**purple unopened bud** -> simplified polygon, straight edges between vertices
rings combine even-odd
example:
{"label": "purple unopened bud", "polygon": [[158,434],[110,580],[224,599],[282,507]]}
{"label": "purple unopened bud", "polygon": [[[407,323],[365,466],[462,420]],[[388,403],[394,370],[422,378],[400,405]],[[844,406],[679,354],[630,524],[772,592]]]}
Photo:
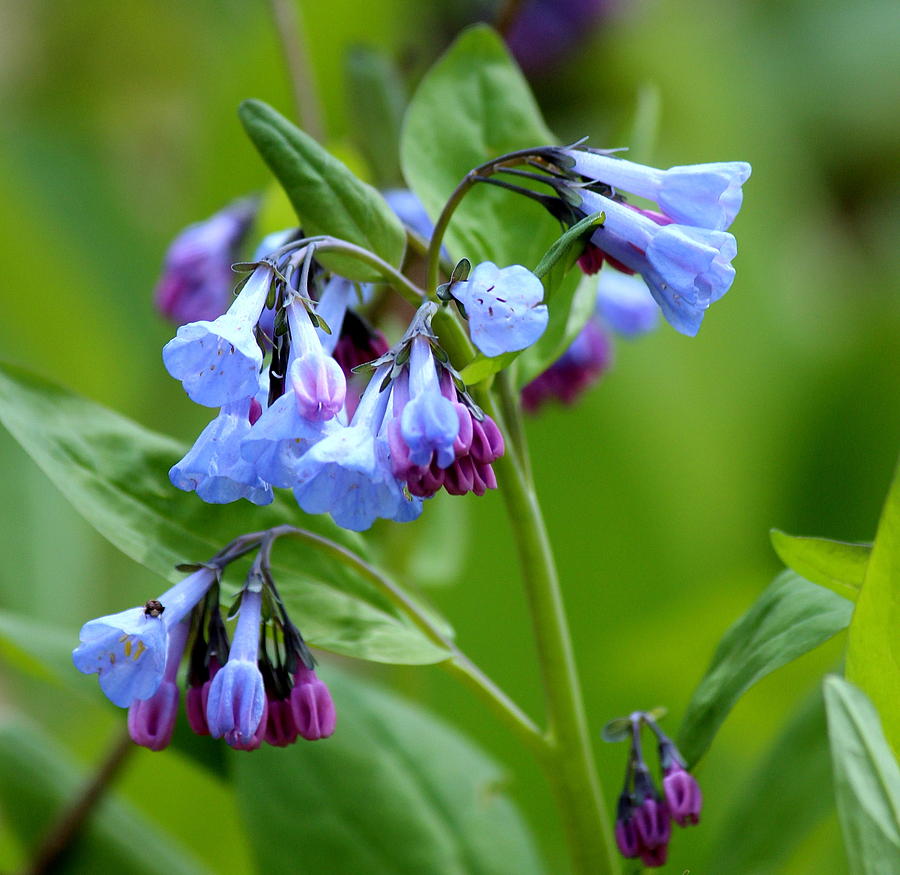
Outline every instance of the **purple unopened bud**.
{"label": "purple unopened bud", "polygon": [[134,742],[155,751],[163,750],[170,743],[176,722],[179,700],[179,690],[175,682],[179,665],[181,661],[189,629],[187,623],[182,621],[170,630],[165,672],[162,682],[154,695],[147,699],[133,701],[129,708],[127,722],[129,733]]}
{"label": "purple unopened bud", "polygon": [[635,825],[633,819],[617,820],[615,826],[615,837],[618,848],[623,857],[630,859],[638,856],[639,852],[639,843]]}
{"label": "purple unopened bud", "polygon": [[698,824],[702,804],[702,794],[696,779],[676,762],[664,771],[663,788],[666,802],[671,813],[671,817],[682,827]]}
{"label": "purple unopened bud", "polygon": [[635,810],[633,818],[641,846],[645,850],[652,850],[667,845],[671,834],[671,819],[669,809],[665,802],[657,799],[652,796],[647,796]]}
{"label": "purple unopened bud", "polygon": [[255,733],[248,739],[241,735],[237,731],[230,733],[226,733],[225,739],[231,748],[235,750],[252,751],[258,749],[262,744],[265,739],[268,715],[268,703],[265,699],[263,702],[263,709],[261,721]]}
{"label": "purple unopened bud", "polygon": [[185,710],[189,726],[195,734],[205,736],[210,734],[206,716],[206,712],[211,682],[221,667],[217,659],[213,656],[209,662],[209,670],[208,679],[198,685],[190,685],[186,692]]}
{"label": "purple unopened bud", "polygon": [[269,745],[281,747],[289,746],[295,742],[299,733],[294,719],[290,699],[276,699],[269,697],[268,702],[268,712],[265,724],[265,740]]}
{"label": "purple unopened bud", "polygon": [[294,723],[298,732],[305,740],[317,740],[329,737],[333,734],[336,723],[336,710],[327,685],[317,677],[315,671],[301,666],[295,674],[295,685],[290,696],[290,705],[292,710]]}

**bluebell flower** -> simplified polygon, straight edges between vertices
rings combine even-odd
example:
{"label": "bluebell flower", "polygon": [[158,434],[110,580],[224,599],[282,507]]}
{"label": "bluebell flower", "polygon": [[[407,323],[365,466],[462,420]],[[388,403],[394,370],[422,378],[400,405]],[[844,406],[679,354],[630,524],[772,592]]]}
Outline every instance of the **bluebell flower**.
{"label": "bluebell flower", "polygon": [[349,426],[337,429],[307,450],[296,466],[295,498],[302,509],[308,513],[329,513],[340,526],[357,531],[366,530],[378,518],[404,520],[420,511],[421,504],[405,494],[391,470],[389,450],[383,436],[379,437],[390,393],[380,388],[390,366],[385,364],[372,376]]}
{"label": "bluebell flower", "polygon": [[163,359],[169,374],[182,382],[186,392],[192,400],[204,406],[217,407],[252,396],[257,389],[263,356],[255,335],[255,329],[265,305],[273,273],[272,265],[263,262],[255,270],[228,311],[213,321],[200,321],[181,326],[176,335],[163,349]]}
{"label": "bluebell flower", "polygon": [[408,375],[404,372],[402,385],[398,383],[394,391],[394,414],[399,417],[399,432],[409,451],[408,456],[412,464],[422,466],[431,464],[432,455],[439,468],[447,468],[455,459],[454,443],[460,430],[460,419],[454,404],[442,392],[430,342],[424,335],[412,339]]}
{"label": "bluebell flower", "polygon": [[101,689],[112,702],[121,707],[128,707],[132,702],[152,697],[162,682],[167,660],[169,633],[196,605],[216,578],[216,571],[205,566],[171,588],[157,599],[145,605],[95,619],[84,624],[80,632],[80,644],[73,652],[73,661],[77,669],[85,674],[98,673]]}
{"label": "bluebell flower", "polygon": [[496,356],[506,352],[522,350],[533,344],[543,334],[549,319],[548,308],[542,303],[544,292],[541,281],[524,267],[517,264],[500,269],[493,262],[483,262],[473,269],[467,280],[453,283],[450,289],[451,295],[465,307],[472,341],[486,356]]}
{"label": "bluebell flower", "polygon": [[177,684],[177,675],[190,629],[190,623],[184,620],[170,628],[167,658],[163,679],[155,693],[150,698],[133,701],[129,707],[127,722],[129,733],[134,742],[155,751],[163,750],[170,743],[175,727],[180,696]]}
{"label": "bluebell flower", "polygon": [[646,284],[639,278],[608,267],[600,272],[598,284],[596,307],[597,314],[605,324],[619,335],[628,338],[634,338],[649,332],[655,328],[658,322],[659,310]]}
{"label": "bluebell flower", "polygon": [[396,188],[383,191],[383,197],[396,215],[404,224],[426,240],[430,240],[434,228],[433,223],[420,199],[409,189]]}
{"label": "bluebell flower", "polygon": [[725,294],[732,284],[735,273],[730,263],[737,251],[736,241],[730,233],[675,224],[660,224],[637,210],[591,191],[583,190],[581,194],[583,211],[587,214],[603,211],[606,217],[604,224],[593,233],[592,243],[626,267],[642,276],[667,320],[678,332],[691,336],[695,335],[709,306]]}
{"label": "bluebell flower", "polygon": [[236,259],[237,250],[251,224],[256,206],[253,201],[243,200],[232,204],[205,220],[188,226],[173,240],[166,254],[163,272],[156,289],[155,300],[158,310],[167,318],[179,325],[200,320],[212,320],[225,312],[230,301],[234,278],[231,266]]}
{"label": "bluebell flower", "polygon": [[255,739],[263,721],[266,702],[263,677],[257,664],[262,602],[262,593],[244,589],[238,620],[226,665],[217,672],[210,685],[206,711],[207,725],[211,736],[215,738],[224,737],[230,746],[245,747]]}
{"label": "bluebell flower", "polygon": [[262,480],[253,465],[241,456],[242,442],[251,432],[250,410],[253,399],[245,399],[222,406],[217,417],[206,426],[184,458],[171,468],[169,476],[173,485],[185,491],[195,491],[204,502],[215,504],[225,504],[244,498],[258,505],[270,504],[273,499],[272,486]]}
{"label": "bluebell flower", "polygon": [[573,171],[587,178],[656,202],[667,216],[677,223],[714,230],[724,231],[732,224],[742,204],[742,185],[751,175],[751,166],[745,162],[723,162],[671,167],[667,170],[660,170],[608,155],[584,150],[562,150],[575,161]]}

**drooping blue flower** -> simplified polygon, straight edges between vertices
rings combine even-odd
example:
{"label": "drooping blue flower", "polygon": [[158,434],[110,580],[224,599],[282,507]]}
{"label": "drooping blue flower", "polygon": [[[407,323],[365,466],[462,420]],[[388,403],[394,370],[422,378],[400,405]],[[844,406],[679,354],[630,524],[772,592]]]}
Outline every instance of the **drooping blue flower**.
{"label": "drooping blue flower", "polygon": [[442,394],[430,342],[425,336],[419,336],[412,340],[408,374],[408,378],[403,385],[404,403],[397,405],[398,393],[394,392],[394,411],[397,416],[399,406],[399,428],[403,440],[409,449],[408,458],[412,464],[424,466],[431,463],[433,457],[439,468],[445,468],[452,464],[455,458],[454,443],[459,433],[460,423],[456,406]]}
{"label": "drooping blue flower", "polygon": [[251,200],[243,200],[229,205],[206,220],[188,226],[173,240],[166,254],[163,272],[156,289],[155,300],[157,308],[165,317],[179,325],[200,320],[213,320],[224,312],[230,303],[234,277],[231,266],[236,259],[237,248],[249,229],[257,205]]}
{"label": "drooping blue flower", "polygon": [[167,659],[169,631],[186,616],[205,594],[216,577],[214,569],[203,567],[171,588],[157,599],[145,605],[95,619],[84,624],[80,632],[80,644],[73,652],[73,661],[77,669],[85,674],[98,673],[101,689],[112,702],[121,707],[128,707],[133,701],[146,699],[154,695],[163,679]]}
{"label": "drooping blue flower", "polygon": [[550,316],[547,307],[542,303],[544,292],[541,280],[521,265],[513,265],[501,269],[491,262],[484,262],[475,267],[466,280],[453,283],[449,291],[466,309],[472,342],[487,356],[496,356],[506,352],[522,350],[533,344],[544,333]]}
{"label": "drooping blue flower", "polygon": [[263,678],[257,663],[259,642],[262,601],[262,593],[244,589],[237,625],[226,665],[217,672],[210,685],[206,710],[207,725],[211,736],[215,738],[224,737],[229,745],[241,747],[250,744],[254,739],[263,719],[266,701]]}
{"label": "drooping blue flower", "polygon": [[170,468],[169,477],[173,485],[185,491],[195,491],[204,502],[215,504],[226,504],[244,498],[257,505],[269,504],[274,500],[271,485],[261,479],[253,465],[246,461],[241,454],[242,441],[251,431],[250,415],[251,397],[222,406],[217,417],[206,426],[184,458]]}
{"label": "drooping blue flower", "polygon": [[392,210],[403,223],[426,240],[430,240],[434,228],[433,223],[419,198],[409,189],[396,188],[383,191],[383,196]]}
{"label": "drooping blue flower", "polygon": [[598,285],[596,308],[597,314],[606,325],[618,334],[627,338],[634,338],[649,332],[655,328],[658,322],[659,310],[645,282],[638,277],[622,273],[610,266],[600,271]]}
{"label": "drooping blue flower", "polygon": [[169,374],[182,382],[186,392],[193,401],[204,406],[217,407],[252,396],[256,393],[262,361],[262,353],[256,340],[255,329],[264,308],[273,274],[272,265],[263,262],[255,270],[228,311],[213,321],[200,321],[181,326],[176,335],[163,349],[163,359]]}
{"label": "drooping blue flower", "polygon": [[737,251],[736,241],[730,233],[675,224],[659,224],[641,212],[591,191],[583,190],[581,194],[583,211],[587,214],[603,211],[606,217],[604,224],[594,232],[591,242],[626,267],[641,275],[667,320],[678,332],[691,336],[696,335],[708,306],[728,291],[736,274],[730,263]]}
{"label": "drooping blue flower", "polygon": [[389,452],[385,438],[379,435],[390,395],[388,390],[381,391],[381,384],[391,366],[385,365],[374,373],[349,426],[339,428],[308,449],[297,464],[294,494],[300,507],[308,513],[329,513],[340,526],[357,531],[366,530],[378,518],[405,520],[421,511],[421,503],[405,494],[391,469]]}
{"label": "drooping blue flower", "polygon": [[742,185],[751,175],[751,166],[745,162],[722,162],[672,167],[667,170],[660,170],[608,155],[578,149],[562,151],[575,160],[574,171],[589,179],[602,182],[615,188],[655,201],[667,216],[677,223],[714,230],[724,231],[732,224],[742,204]]}

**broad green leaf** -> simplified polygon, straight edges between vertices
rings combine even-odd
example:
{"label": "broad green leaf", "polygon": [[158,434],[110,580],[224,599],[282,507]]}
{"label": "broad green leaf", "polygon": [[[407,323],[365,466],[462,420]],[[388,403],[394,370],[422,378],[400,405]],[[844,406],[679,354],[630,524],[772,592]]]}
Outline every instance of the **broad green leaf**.
{"label": "broad green leaf", "polygon": [[[486,25],[477,25],[465,30],[422,80],[407,111],[401,137],[401,162],[407,182],[435,221],[452,192],[468,171],[509,151],[552,144],[556,141],[545,125],[529,87],[507,51],[501,38]],[[558,234],[558,225],[541,206],[524,197],[486,185],[478,185],[467,194],[451,220],[445,240],[452,257],[468,257],[474,265],[489,259],[501,266],[536,264]]]}
{"label": "broad green leaf", "polygon": [[582,302],[577,298],[580,274],[567,278],[568,273],[582,253],[587,239],[595,228],[603,222],[603,213],[597,213],[585,218],[565,231],[549,248],[533,271],[544,285],[544,300],[550,310],[547,329],[533,347],[523,351],[510,352],[494,357],[487,357],[480,353],[462,370],[461,377],[469,385],[475,384],[507,367],[524,352],[531,363],[525,370],[533,376],[542,371],[562,354],[575,337],[568,338],[570,322],[580,331],[593,309],[596,296],[596,281],[590,284],[590,309],[582,320]]}
{"label": "broad green leaf", "polygon": [[832,812],[831,772],[823,697],[819,689],[803,702],[782,733],[756,764],[748,780],[737,787],[737,795],[724,814],[723,827],[715,837],[713,848],[704,871],[727,873],[731,875],[761,875],[766,872],[787,872],[786,863],[796,847]]}
{"label": "broad green leaf", "polygon": [[[340,238],[372,251],[393,266],[400,266],[405,250],[406,235],[402,225],[377,190],[360,180],[340,161],[268,105],[256,100],[242,102],[239,112],[245,129],[262,157],[284,188],[296,212],[305,233],[309,236],[324,234]],[[362,281],[373,281],[381,279],[379,274],[357,260],[325,253],[319,258],[325,265],[351,279]]]}
{"label": "broad green leaf", "polygon": [[885,733],[895,752],[900,756],[900,467],[898,469],[881,516],[875,541],[850,629],[846,672],[848,679],[862,688],[872,701],[882,717]]}
{"label": "broad green leaf", "polygon": [[871,544],[841,542],[822,538],[792,536],[773,528],[770,533],[771,542],[778,556],[787,566],[807,580],[830,589],[844,597],[856,602],[864,578],[866,567],[871,551]]}
{"label": "broad green leaf", "polygon": [[353,139],[371,167],[378,185],[383,188],[400,185],[402,178],[399,163],[399,150],[400,132],[406,101],[404,85],[395,67],[384,53],[366,46],[355,46],[349,50],[347,57],[347,88]]}
{"label": "broad green leaf", "polygon": [[[362,539],[333,525],[327,518],[303,515],[285,496],[264,509],[242,503],[213,507],[169,485],[167,471],[186,449],[172,439],[149,431],[119,415],[16,367],[0,365],[0,420],[87,521],[126,555],[172,581],[183,578],[174,565],[205,560],[239,534],[288,523],[312,529],[360,553],[364,549]],[[273,569],[279,588],[294,619],[311,645],[350,656],[381,662],[431,663],[447,659],[448,653],[432,644],[367,583],[318,551],[284,539],[275,546]],[[128,605],[110,605],[111,613]]]}
{"label": "broad green leaf", "polygon": [[763,677],[823,643],[848,625],[852,612],[852,603],[786,570],[761,595],[751,609],[726,632],[715,653],[711,664],[689,703],[679,736],[679,747],[691,766],[698,761],[709,746],[717,730],[741,695]]}
{"label": "broad green leaf", "polygon": [[238,798],[245,815],[260,871],[267,872],[317,871],[394,875],[437,873],[444,875],[528,875],[542,870],[521,818],[503,790],[505,777],[498,766],[468,740],[432,715],[365,680],[330,671],[324,675],[333,694],[339,719],[334,737],[312,745],[301,741],[289,749],[262,748],[251,756],[234,756]]}
{"label": "broad green leaf", "polygon": [[862,875],[895,875],[900,872],[900,769],[883,732],[878,713],[872,703],[861,690],[842,678],[833,675],[825,679],[824,686],[837,804],[851,873]]}
{"label": "broad green leaf", "polygon": [[71,656],[72,650],[77,643],[77,630],[64,630],[36,620],[3,611],[0,615],[0,658],[19,670],[41,680],[53,683],[75,674]]}
{"label": "broad green leaf", "polygon": [[[26,848],[34,849],[49,827],[72,800],[88,778],[51,739],[32,726],[6,724],[0,728],[0,807],[10,829]],[[101,802],[67,852],[64,869],[54,870],[69,873],[102,873],[127,872],[136,875],[199,875],[210,871],[157,826],[148,821],[125,802],[111,795]]]}

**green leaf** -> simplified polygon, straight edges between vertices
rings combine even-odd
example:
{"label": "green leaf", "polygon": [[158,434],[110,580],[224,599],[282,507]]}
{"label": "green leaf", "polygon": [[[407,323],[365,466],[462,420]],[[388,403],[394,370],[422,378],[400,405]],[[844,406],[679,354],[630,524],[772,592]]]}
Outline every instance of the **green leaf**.
{"label": "green leaf", "polygon": [[852,612],[852,603],[786,570],[761,595],[749,611],[726,632],[715,653],[711,664],[689,703],[679,736],[679,747],[692,767],[709,747],[717,730],[741,695],[763,677],[823,643],[848,625]]}
{"label": "green leaf", "polygon": [[850,629],[846,673],[848,678],[863,689],[878,710],[884,722],[885,733],[895,752],[900,754],[900,468],[898,468],[881,516],[875,541]]}
{"label": "green leaf", "polygon": [[787,872],[786,863],[795,849],[829,814],[833,807],[830,764],[824,702],[821,691],[817,690],[803,702],[785,729],[755,765],[747,781],[738,786],[736,798],[723,814],[723,827],[718,833],[705,871],[726,872],[730,875],[760,875],[765,872]]}
{"label": "green leaf", "polygon": [[824,686],[837,804],[851,873],[863,875],[889,875],[900,872],[900,769],[883,732],[877,710],[861,690],[842,678],[832,675],[825,679]]}
{"label": "green leaf", "polygon": [[[499,36],[484,24],[465,30],[422,80],[406,114],[401,139],[401,162],[406,180],[435,221],[448,198],[469,170],[510,151],[555,143],[526,82]],[[519,195],[482,184],[469,192],[452,218],[444,241],[454,258],[467,257],[476,265],[489,259],[502,267],[512,264],[534,265],[557,235],[558,225],[541,206]]]}
{"label": "green leaf", "polygon": [[406,104],[406,96],[403,83],[395,67],[384,53],[368,46],[355,46],[349,50],[347,60],[347,89],[354,142],[372,169],[378,185],[384,188],[403,184],[399,163],[399,147],[402,119]]}
{"label": "green leaf", "polygon": [[[595,228],[604,220],[603,212],[586,217],[563,233],[547,250],[533,272],[542,282],[549,311],[548,327],[535,345],[526,350],[505,353],[494,357],[488,357],[480,353],[461,371],[461,378],[469,385],[476,384],[507,367],[524,352],[529,362],[525,370],[529,377],[521,381],[522,386],[560,357],[593,312],[596,295],[596,279],[587,284],[587,294],[578,296],[580,274],[572,278],[573,282],[564,283],[566,276],[583,251],[587,239]],[[584,312],[583,301],[588,301],[590,307]],[[569,337],[571,328],[575,332]]]}
{"label": "green leaf", "polygon": [[777,529],[771,529],[770,534],[772,545],[780,559],[791,569],[808,580],[832,590],[843,597],[856,601],[862,585],[872,545],[836,541],[822,538],[791,536]]}
{"label": "green leaf", "polygon": [[0,657],[18,670],[42,681],[55,683],[75,676],[71,653],[77,642],[77,633],[48,625],[42,622],[3,611],[0,615]]}
{"label": "green leaf", "polygon": [[[73,764],[70,757],[36,727],[7,724],[0,728],[0,809],[9,828],[27,848],[34,849],[49,827],[76,795],[87,778]],[[196,875],[210,871],[157,826],[148,821],[125,802],[111,795],[101,802],[67,852],[63,871],[70,873],[127,872],[136,875]]]}
{"label": "green leaf", "polygon": [[[269,106],[256,99],[242,102],[239,112],[244,127],[262,157],[286,191],[307,236],[331,235],[370,250],[396,268],[402,263],[407,238],[404,228],[377,190],[360,180],[339,160]],[[374,281],[382,279],[373,269],[352,258],[325,253],[318,258],[326,266],[350,279],[361,281]]]}
{"label": "green leaf", "polygon": [[498,766],[468,740],[432,715],[369,682],[331,671],[326,676],[339,716],[334,737],[313,745],[302,742],[285,750],[264,747],[250,756],[234,756],[238,797],[246,819],[260,872],[292,872],[301,860],[303,870],[390,875],[437,873],[444,875],[526,875],[542,871],[531,840],[515,808],[504,792],[505,777]]}
{"label": "green leaf", "polygon": [[[184,447],[172,439],[149,431],[119,415],[16,367],[0,364],[0,421],[90,524],[128,556],[173,582],[184,576],[174,569],[178,563],[204,561],[239,534],[286,523],[304,526],[361,553],[363,540],[322,518],[303,515],[290,500],[280,495],[271,506],[260,508],[241,503],[224,506],[208,506],[194,495],[170,487],[167,471],[184,453]],[[310,644],[337,653],[378,662],[424,664],[442,661],[450,654],[430,642],[367,583],[316,549],[284,540],[275,547],[274,574],[289,611]]]}

